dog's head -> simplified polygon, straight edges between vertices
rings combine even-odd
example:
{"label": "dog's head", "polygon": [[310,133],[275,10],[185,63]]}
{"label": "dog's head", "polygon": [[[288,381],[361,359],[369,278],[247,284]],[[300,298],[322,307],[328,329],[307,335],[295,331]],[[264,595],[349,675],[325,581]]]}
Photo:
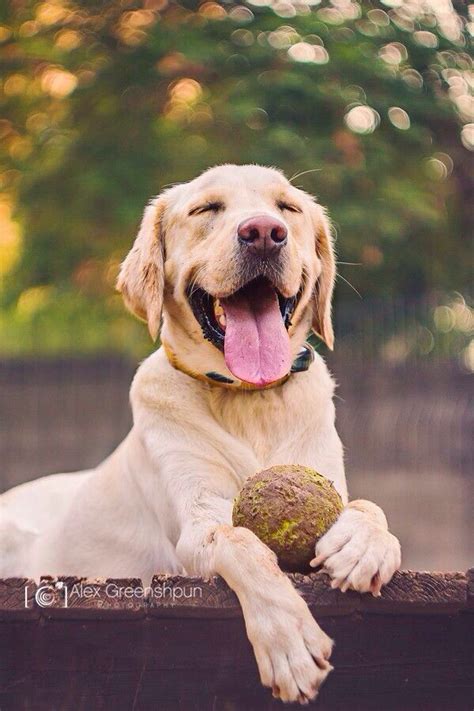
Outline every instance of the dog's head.
{"label": "dog's head", "polygon": [[264,386],[286,375],[290,370],[292,357],[311,328],[332,348],[331,298],[335,279],[335,263],[329,224],[324,210],[308,194],[296,188],[277,170],[253,165],[224,165],[210,169],[191,182],[172,187],[153,200],[146,209],[138,236],[120,271],[118,286],[129,309],[147,322],[153,339],[157,338],[163,310],[165,330],[177,329],[196,344],[206,339],[220,352],[229,371],[239,379],[258,386]]}

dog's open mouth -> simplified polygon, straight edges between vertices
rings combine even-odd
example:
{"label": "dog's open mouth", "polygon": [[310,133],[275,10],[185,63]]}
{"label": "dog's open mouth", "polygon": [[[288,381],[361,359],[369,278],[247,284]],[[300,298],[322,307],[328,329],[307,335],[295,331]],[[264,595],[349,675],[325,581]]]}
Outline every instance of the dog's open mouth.
{"label": "dog's open mouth", "polygon": [[188,292],[188,298],[194,314],[201,327],[204,337],[224,352],[225,361],[228,368],[234,376],[248,383],[263,387],[285,376],[291,368],[290,340],[287,332],[297,303],[297,296],[285,299],[265,277],[258,277],[228,297],[219,299],[214,297],[202,289],[194,288]]}

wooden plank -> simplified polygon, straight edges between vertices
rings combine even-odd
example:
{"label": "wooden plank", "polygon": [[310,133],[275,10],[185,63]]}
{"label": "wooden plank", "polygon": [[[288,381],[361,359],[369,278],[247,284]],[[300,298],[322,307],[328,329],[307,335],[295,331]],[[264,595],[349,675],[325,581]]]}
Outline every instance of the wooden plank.
{"label": "wooden plank", "polygon": [[457,572],[439,573],[404,571],[398,571],[393,577],[389,584],[383,588],[382,595],[378,598],[368,595],[361,596],[362,602],[362,609],[366,612],[388,614],[392,613],[401,614],[445,614],[449,612],[456,612],[467,608],[467,579],[466,574]]}
{"label": "wooden plank", "polygon": [[33,621],[40,617],[40,610],[35,602],[35,596],[37,588],[36,584],[32,579],[16,577],[17,578],[0,579],[0,621],[17,620],[25,619]]}
{"label": "wooden plank", "polygon": [[468,611],[474,612],[474,568],[472,568],[467,571],[466,575],[467,579],[467,605]]}
{"label": "wooden plank", "polygon": [[[212,618],[242,616],[238,599],[221,578],[216,577],[208,581],[197,578],[166,575],[156,575],[149,586],[145,586],[140,579],[89,579],[77,577],[42,577],[39,586],[29,579],[15,578],[0,581],[0,616],[31,616],[31,612],[46,617],[66,617],[70,619],[81,617],[121,616],[128,617],[148,615],[164,617],[171,616]],[[437,573],[398,571],[378,598],[353,592],[344,593],[331,589],[329,578],[325,573],[319,572],[308,575],[294,574],[288,575],[314,613],[320,616],[352,615],[356,612],[387,614],[445,614],[471,608],[474,598],[473,570],[468,572],[469,578],[463,573]]]}
{"label": "wooden plank", "polygon": [[[431,573],[407,571],[398,571],[389,585],[385,586],[380,597],[375,598],[371,595],[361,595],[352,591],[344,594],[337,590],[331,589],[329,576],[321,571],[310,575],[292,574],[288,576],[316,615],[349,615],[361,610],[367,613],[398,614],[432,614],[458,611],[467,607],[467,579],[465,573]],[[167,594],[153,596],[148,605],[156,616],[166,616],[171,613],[189,616],[217,617],[226,612],[228,616],[241,615],[238,600],[222,579],[216,577],[207,583],[198,578],[184,578],[180,576],[154,576],[152,584],[154,590],[166,590]]]}
{"label": "wooden plank", "polygon": [[[64,587],[89,582],[79,578],[43,579],[40,583],[54,587],[53,599],[43,608],[38,598],[33,610],[22,610],[22,586],[32,581],[17,579],[0,583],[0,611],[3,615],[0,630],[1,711],[76,711],[83,709],[124,711],[213,710],[231,711],[283,709],[259,683],[258,674],[237,599],[220,578],[211,581],[175,576],[158,576],[151,582],[162,590],[143,599],[140,580],[93,581],[99,591],[81,599],[80,589],[67,597],[71,607],[65,607]],[[464,574],[437,574],[401,572],[379,598],[331,591],[327,575],[291,576],[323,628],[336,642],[333,658],[335,668],[313,707],[319,711],[420,711],[470,711],[474,703],[474,616],[468,612],[468,580]],[[126,600],[114,594],[108,601],[107,584],[132,591]]]}
{"label": "wooden plank", "polygon": [[[257,672],[242,620],[236,618],[224,620],[189,619],[103,620],[68,621],[64,618],[48,621],[39,634],[32,633],[36,626],[22,624],[4,638],[10,651],[9,663],[3,673],[8,682],[1,709],[22,709],[25,698],[36,711],[61,709],[64,698],[73,699],[66,708],[92,708],[98,698],[102,698],[102,708],[131,708],[138,689],[139,709],[171,708],[181,700],[199,702],[199,708],[213,708],[212,699],[219,700],[218,708],[228,703],[230,708],[246,708],[252,698],[256,707],[266,708],[270,701],[270,692],[260,689]],[[379,699],[379,708],[385,711],[389,706],[380,702],[397,696],[405,702],[397,708],[406,709],[405,703],[416,697],[426,701],[420,708],[433,709],[427,702],[440,697],[458,699],[465,704],[444,706],[444,710],[468,709],[473,681],[472,672],[472,643],[460,624],[453,621],[453,616],[391,617],[370,616],[357,618],[347,617],[324,618],[321,626],[337,640],[333,659],[335,670],[321,693],[321,700],[329,709],[335,703],[351,702],[351,708],[363,707],[362,700],[373,697]]]}

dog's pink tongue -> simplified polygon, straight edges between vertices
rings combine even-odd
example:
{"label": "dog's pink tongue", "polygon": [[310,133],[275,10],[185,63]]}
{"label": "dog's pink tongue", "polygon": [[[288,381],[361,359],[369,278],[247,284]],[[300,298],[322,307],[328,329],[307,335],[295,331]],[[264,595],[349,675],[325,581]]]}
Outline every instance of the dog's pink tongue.
{"label": "dog's pink tongue", "polygon": [[258,282],[250,285],[231,297],[221,300],[226,315],[226,326],[224,346],[225,361],[229,370],[240,380],[260,386],[265,386],[283,377],[289,372],[291,364],[290,341],[280,311],[277,294],[269,284]]}

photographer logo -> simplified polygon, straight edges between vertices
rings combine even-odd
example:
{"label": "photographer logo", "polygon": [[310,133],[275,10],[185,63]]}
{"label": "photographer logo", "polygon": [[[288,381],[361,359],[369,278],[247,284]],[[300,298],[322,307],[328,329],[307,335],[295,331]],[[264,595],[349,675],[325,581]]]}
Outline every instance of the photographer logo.
{"label": "photographer logo", "polygon": [[[67,587],[63,581],[57,581],[59,582],[43,585],[37,588],[34,595],[34,601],[39,607],[44,608],[50,607],[55,603],[61,602],[64,608],[68,608],[68,592]],[[32,600],[29,596],[29,587],[25,586],[24,596],[25,608],[29,608]]]}

